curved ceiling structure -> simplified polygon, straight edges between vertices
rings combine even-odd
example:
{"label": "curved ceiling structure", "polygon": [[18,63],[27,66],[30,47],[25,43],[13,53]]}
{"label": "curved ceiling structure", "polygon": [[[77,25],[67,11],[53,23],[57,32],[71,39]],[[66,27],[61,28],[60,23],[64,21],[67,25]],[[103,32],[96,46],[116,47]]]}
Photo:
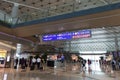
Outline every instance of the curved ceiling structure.
{"label": "curved ceiling structure", "polygon": [[15,18],[15,17],[19,17],[19,19],[18,23],[20,23],[28,21],[40,19],[48,17],[55,16],[63,14],[70,13],[76,11],[87,10],[87,9],[99,7],[112,4],[119,3],[120,1],[120,0],[28,0],[30,1],[26,0],[1,0],[0,2],[2,7],[1,8],[2,11],[4,11],[12,17]]}
{"label": "curved ceiling structure", "polygon": [[[120,3],[120,0],[28,0],[2,0],[0,1],[1,7],[0,9],[2,14],[0,15],[5,14],[2,16],[0,16],[3,22],[4,21],[5,21],[9,23],[13,26],[13,24],[18,24],[23,23],[22,27],[14,27],[16,28],[6,27],[1,25],[0,27],[0,31],[8,34],[15,35],[15,36],[25,38],[34,41],[38,40],[33,36],[37,34],[43,35],[41,34],[52,33],[75,30],[82,29],[87,29],[101,27],[106,27],[120,25],[119,20],[120,22],[120,14],[119,16],[120,10],[118,5],[116,9],[104,11],[102,13],[102,9],[100,8],[101,12],[89,14],[90,10],[89,11],[88,13],[81,13],[84,14],[88,14],[86,15],[78,16],[76,17],[72,17],[54,21],[40,23],[34,24],[29,23],[29,21],[31,21],[39,19],[39,20],[43,19],[47,21],[48,18],[57,16],[71,13],[73,12],[84,11],[89,9],[94,10],[94,8],[103,7],[101,6],[107,6],[107,9],[112,9],[110,8],[115,7],[117,6],[112,6],[112,4]],[[26,22],[32,25],[24,25]],[[95,11],[90,11],[93,12]],[[79,15],[79,13],[77,14]],[[67,14],[66,16],[68,16]],[[111,6],[108,6],[109,5]]]}

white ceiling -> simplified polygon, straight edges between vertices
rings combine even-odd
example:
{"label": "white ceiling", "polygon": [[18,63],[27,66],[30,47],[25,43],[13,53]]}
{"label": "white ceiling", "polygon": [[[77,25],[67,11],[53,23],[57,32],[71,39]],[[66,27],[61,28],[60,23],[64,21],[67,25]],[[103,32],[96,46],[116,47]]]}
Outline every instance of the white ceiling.
{"label": "white ceiling", "polygon": [[33,20],[44,18],[46,17],[58,15],[68,13],[75,11],[83,10],[96,7],[102,6],[115,3],[120,2],[120,0],[0,0],[0,10],[5,12],[10,15],[13,15],[11,14],[13,10],[12,11],[14,4],[15,4],[19,5],[18,10],[17,17],[19,17],[20,22],[23,22]]}
{"label": "white ceiling", "polygon": [[[107,5],[120,2],[120,0],[0,0],[0,15],[3,14],[9,15],[10,16],[6,19],[9,20],[11,20],[14,5],[19,5],[16,18],[20,17],[19,18],[20,22],[30,21],[33,20],[40,19],[52,16],[68,13],[75,11],[83,10],[96,7]],[[53,33],[56,32],[68,31],[80,29],[86,28],[97,27],[95,26],[100,27],[105,25],[109,26],[109,24],[112,25],[120,23],[118,22],[120,21],[116,18],[119,18],[120,16],[111,16],[112,15],[120,14],[119,13],[119,11],[114,11],[116,12],[108,12],[107,14],[101,13],[97,15],[97,14],[92,15],[85,17],[87,16],[82,16],[81,18],[61,21],[57,22],[47,23],[32,25],[28,27],[24,27],[13,29],[2,29],[1,25],[0,27],[1,27],[0,31],[2,32],[9,33],[16,36],[21,37],[25,37],[23,38],[30,37],[36,34],[41,34],[53,32]],[[5,18],[4,15],[2,16],[0,16],[1,18],[0,19],[4,19]],[[103,17],[105,16],[108,16],[107,18]],[[110,18],[112,18],[113,21],[110,20]]]}

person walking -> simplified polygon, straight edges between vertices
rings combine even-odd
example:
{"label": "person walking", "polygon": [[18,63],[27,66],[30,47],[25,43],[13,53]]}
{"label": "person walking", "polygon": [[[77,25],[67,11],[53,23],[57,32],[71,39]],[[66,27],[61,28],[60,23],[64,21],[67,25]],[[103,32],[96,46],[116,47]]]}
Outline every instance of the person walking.
{"label": "person walking", "polygon": [[33,56],[31,66],[30,70],[34,70],[35,68],[36,62],[36,58],[34,57]]}
{"label": "person walking", "polygon": [[37,59],[37,69],[40,69],[41,60],[39,56]]}

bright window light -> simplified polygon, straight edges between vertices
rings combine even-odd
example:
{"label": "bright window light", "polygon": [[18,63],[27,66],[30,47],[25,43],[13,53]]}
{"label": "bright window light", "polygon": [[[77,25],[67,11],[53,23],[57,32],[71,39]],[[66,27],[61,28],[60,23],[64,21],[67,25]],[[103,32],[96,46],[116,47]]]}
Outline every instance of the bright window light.
{"label": "bright window light", "polygon": [[88,54],[92,54],[96,53],[101,54],[102,53],[106,53],[108,51],[79,51],[79,53],[81,53],[86,54],[84,53]]}
{"label": "bright window light", "polygon": [[17,48],[10,45],[0,42],[0,45],[2,45],[9,48],[15,49]]}

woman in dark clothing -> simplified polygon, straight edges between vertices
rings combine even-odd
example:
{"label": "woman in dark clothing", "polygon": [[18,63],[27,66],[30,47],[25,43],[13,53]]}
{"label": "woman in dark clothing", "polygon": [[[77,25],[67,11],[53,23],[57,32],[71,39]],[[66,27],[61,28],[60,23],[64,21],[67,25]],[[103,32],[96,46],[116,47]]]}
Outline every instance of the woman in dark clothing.
{"label": "woman in dark clothing", "polygon": [[17,57],[14,61],[14,69],[17,69],[18,62],[18,58]]}
{"label": "woman in dark clothing", "polygon": [[26,68],[26,61],[23,57],[21,60],[21,68],[24,69]]}

